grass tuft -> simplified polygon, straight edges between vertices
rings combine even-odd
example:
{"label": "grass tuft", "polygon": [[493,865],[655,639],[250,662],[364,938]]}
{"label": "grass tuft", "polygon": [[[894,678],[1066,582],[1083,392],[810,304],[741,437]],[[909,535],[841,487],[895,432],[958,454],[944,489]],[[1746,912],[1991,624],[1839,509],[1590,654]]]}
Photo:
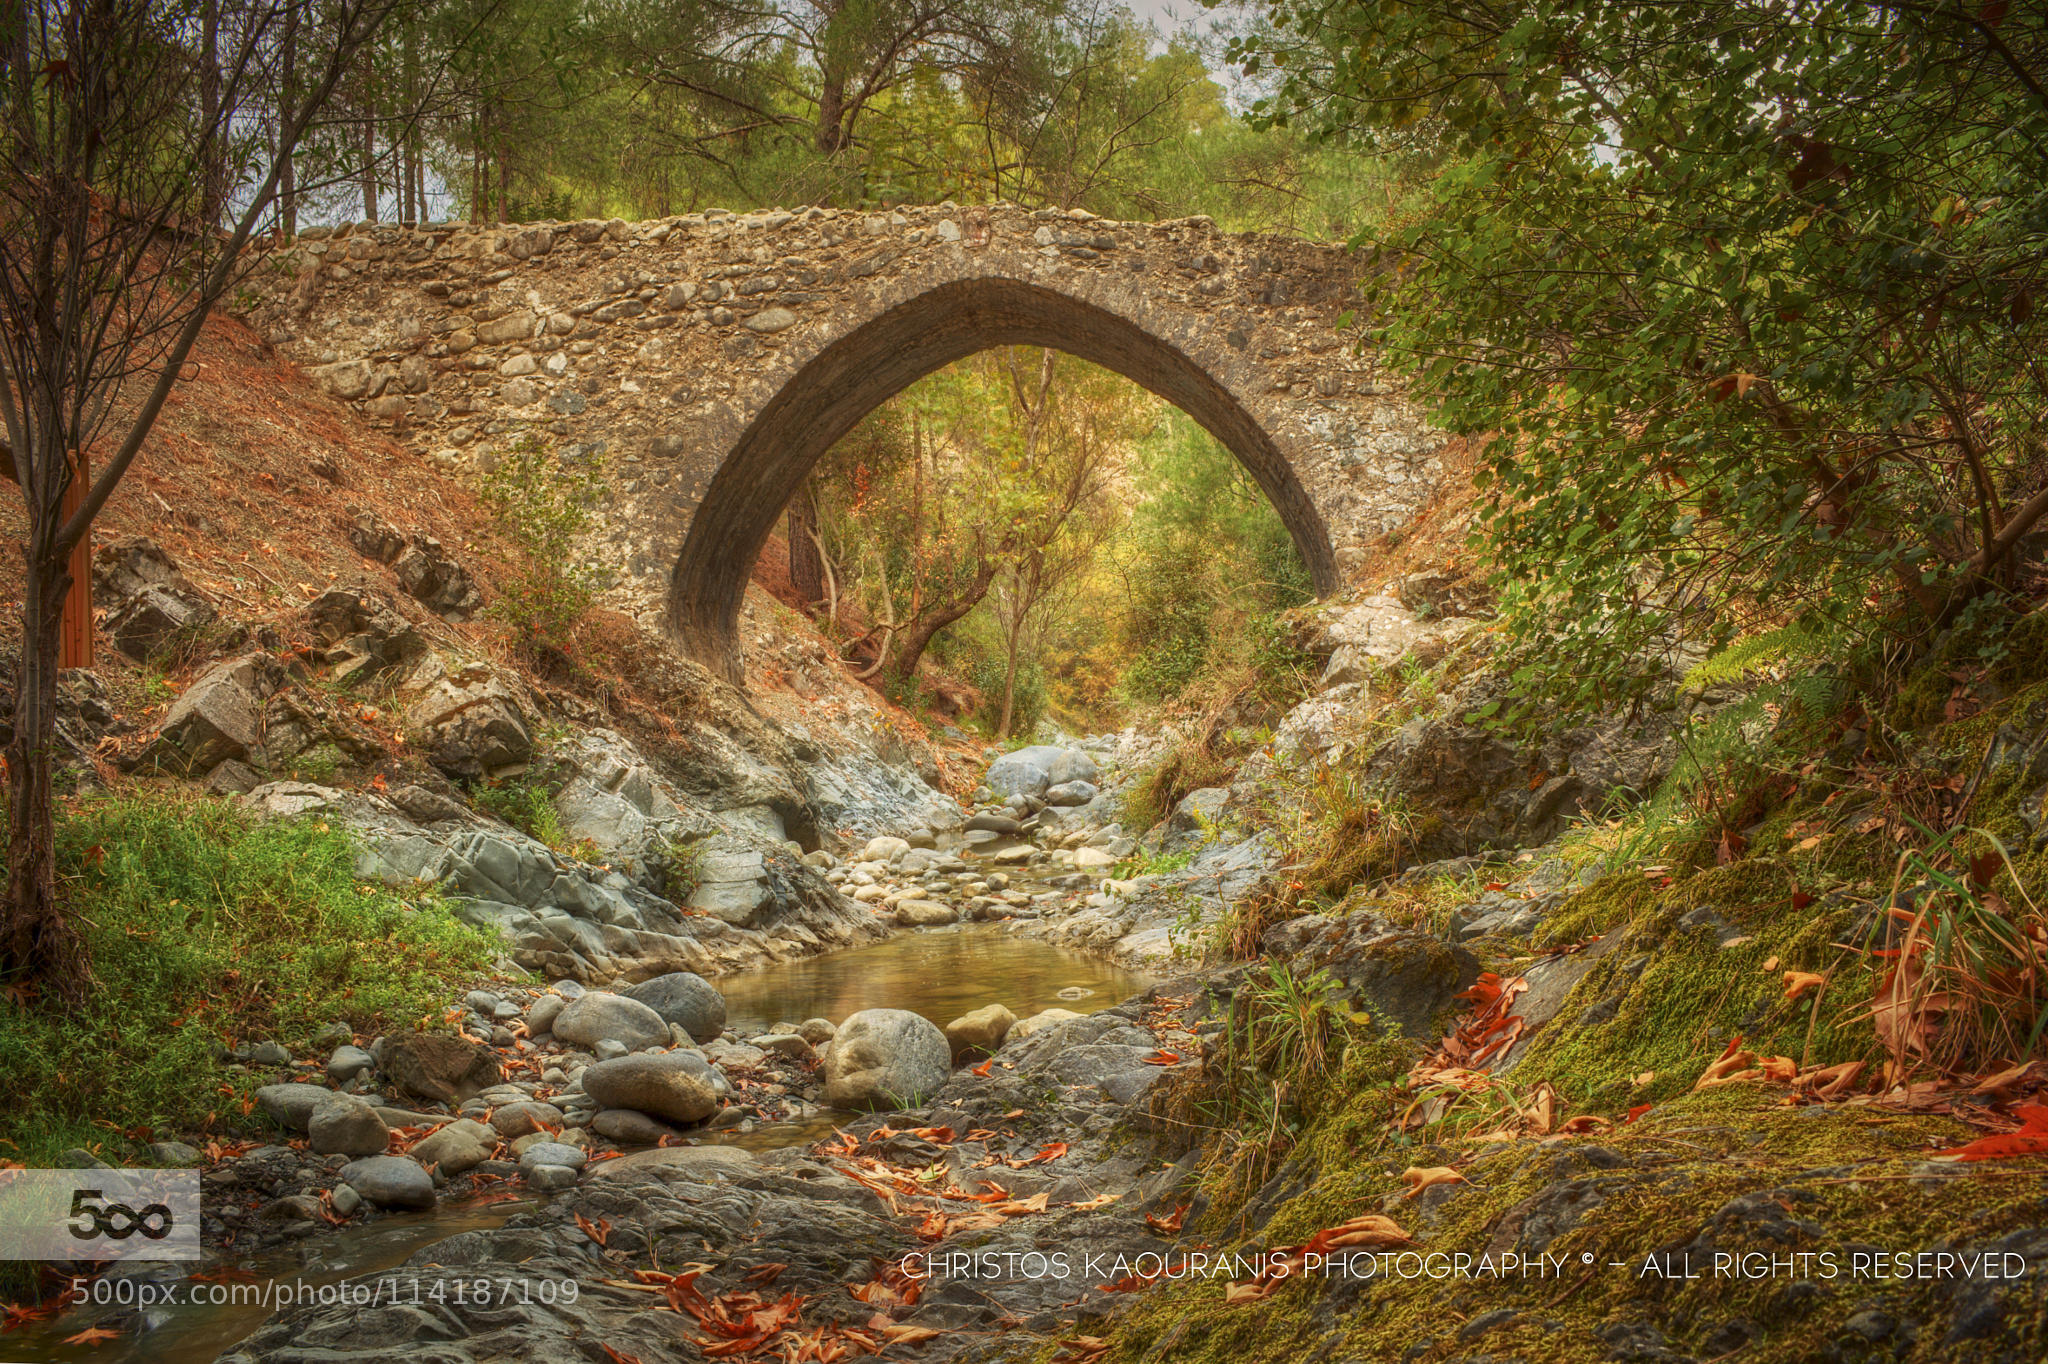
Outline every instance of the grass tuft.
{"label": "grass tuft", "polygon": [[433,891],[402,895],[354,879],[351,838],[326,820],[258,821],[219,803],[150,798],[84,801],[57,825],[59,870],[64,892],[86,933],[98,987],[80,1010],[64,1013],[15,994],[0,996],[0,1141],[5,1157],[33,1166],[72,1145],[117,1154],[169,1132],[202,1132],[240,1124],[251,1078],[225,1069],[221,1047],[247,1039],[275,1039],[302,1056],[315,1030],[340,1019],[362,1034],[412,1024],[437,1013],[456,987],[488,969],[499,953],[495,939],[460,922]]}

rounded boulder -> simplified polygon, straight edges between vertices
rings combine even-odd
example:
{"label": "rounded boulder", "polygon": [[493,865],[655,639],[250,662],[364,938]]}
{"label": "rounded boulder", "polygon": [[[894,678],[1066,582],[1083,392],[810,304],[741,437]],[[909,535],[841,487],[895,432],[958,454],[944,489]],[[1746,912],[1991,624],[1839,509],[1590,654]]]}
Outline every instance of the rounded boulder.
{"label": "rounded boulder", "polygon": [[309,1147],[315,1154],[341,1154],[356,1157],[381,1155],[389,1145],[389,1129],[383,1120],[371,1107],[355,1097],[337,1093],[324,1100],[312,1110],[308,1125]]}
{"label": "rounded boulder", "polygon": [[584,1093],[602,1109],[631,1109],[679,1125],[695,1124],[711,1116],[721,1105],[713,1082],[701,1072],[711,1069],[701,1056],[687,1052],[657,1055],[638,1054],[598,1063],[584,1070],[581,1080]]}
{"label": "rounded boulder", "polygon": [[709,981],[692,972],[672,972],[634,985],[622,992],[625,997],[650,1007],[664,1022],[681,1026],[696,1042],[707,1042],[719,1036],[726,1027],[727,1011],[725,998]]}
{"label": "rounded boulder", "polygon": [[617,1041],[633,1052],[654,1045],[666,1046],[670,1039],[666,1020],[646,1003],[623,995],[592,991],[567,1005],[554,1020],[551,1031],[558,1040],[593,1049],[602,1041]]}
{"label": "rounded boulder", "polygon": [[908,1107],[929,1097],[944,1085],[950,1073],[951,1049],[941,1028],[914,1012],[895,1009],[873,1009],[855,1013],[842,1023],[824,1054],[825,1102],[834,1107],[862,1109],[891,1109]]}
{"label": "rounded boulder", "polygon": [[408,1157],[387,1155],[355,1160],[342,1171],[342,1180],[366,1201],[381,1207],[411,1209],[431,1209],[435,1203],[433,1179],[422,1165]]}

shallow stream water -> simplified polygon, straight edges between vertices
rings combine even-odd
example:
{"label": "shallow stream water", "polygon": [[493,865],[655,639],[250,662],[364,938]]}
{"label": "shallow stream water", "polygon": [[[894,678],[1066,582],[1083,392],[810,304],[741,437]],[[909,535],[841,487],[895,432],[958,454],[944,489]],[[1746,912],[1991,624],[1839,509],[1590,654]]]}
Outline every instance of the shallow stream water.
{"label": "shallow stream water", "polygon": [[[1149,977],[991,925],[967,924],[900,934],[871,946],[794,961],[716,980],[727,999],[729,1026],[744,1038],[781,1023],[823,1017],[838,1021],[865,1008],[907,1008],[941,1025],[992,1002],[1007,1005],[1020,1019],[1052,1007],[1087,1013],[1114,1006],[1153,983]],[[394,1215],[316,1235],[296,1247],[281,1248],[238,1263],[230,1284],[207,1284],[204,1291],[254,1293],[265,1281],[316,1287],[394,1267],[439,1241],[461,1232],[494,1228],[537,1202],[523,1197],[515,1201],[450,1203],[431,1213]],[[91,1361],[95,1364],[205,1364],[260,1326],[270,1311],[253,1303],[151,1309],[152,1329],[99,1345],[66,1346],[63,1341],[104,1316],[102,1308],[80,1308],[52,1321],[0,1336],[0,1362]],[[840,1115],[828,1113],[806,1121],[770,1124],[705,1137],[759,1151],[805,1143],[827,1136]]]}

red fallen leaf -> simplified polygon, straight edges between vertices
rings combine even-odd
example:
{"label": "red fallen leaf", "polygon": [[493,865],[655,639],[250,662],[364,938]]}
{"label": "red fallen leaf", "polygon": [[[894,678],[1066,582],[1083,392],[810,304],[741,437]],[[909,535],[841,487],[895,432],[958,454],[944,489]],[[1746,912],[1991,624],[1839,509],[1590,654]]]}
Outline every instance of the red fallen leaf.
{"label": "red fallen leaf", "polygon": [[979,1065],[971,1068],[971,1072],[978,1077],[986,1078],[990,1075],[993,1064],[993,1056]]}
{"label": "red fallen leaf", "polygon": [[1485,884],[1484,889],[1489,892],[1498,892],[1505,891],[1507,887],[1504,883],[1497,881],[1492,881]]}
{"label": "red fallen leaf", "polygon": [[2022,1127],[2017,1131],[1980,1138],[1954,1150],[1941,1153],[1935,1158],[1946,1161],[1975,1161],[2048,1155],[2048,1106],[2032,1104],[2016,1107],[2013,1113],[2022,1119]]}
{"label": "red fallen leaf", "polygon": [[1185,1214],[1191,1204],[1182,1204],[1165,1217],[1155,1214],[1146,1214],[1145,1220],[1149,1229],[1162,1236],[1177,1235],[1182,1229]]}
{"label": "red fallen leaf", "polygon": [[909,1135],[944,1146],[951,1144],[956,1140],[955,1130],[949,1126],[940,1126],[936,1127],[922,1127],[913,1130]]}
{"label": "red fallen leaf", "polygon": [[903,1323],[905,1324],[892,1324],[878,1328],[883,1336],[891,1343],[909,1345],[920,1344],[939,1337],[942,1333],[934,1328]]}
{"label": "red fallen leaf", "polygon": [[786,1262],[771,1262],[760,1266],[743,1276],[742,1282],[758,1286],[765,1286],[772,1283],[787,1267]]}
{"label": "red fallen leaf", "polygon": [[122,1338],[119,1331],[93,1326],[64,1339],[63,1344],[85,1346],[95,1345]]}
{"label": "red fallen leaf", "polygon": [[637,1356],[626,1354],[617,1350],[609,1345],[600,1343],[610,1361],[614,1364],[643,1364]]}
{"label": "red fallen leaf", "polygon": [[1044,1145],[1037,1154],[1024,1163],[1026,1164],[1048,1162],[1061,1158],[1068,1152],[1068,1145],[1063,1142],[1054,1142]]}
{"label": "red fallen leaf", "polygon": [[1179,1054],[1165,1049],[1160,1049],[1142,1059],[1145,1064],[1163,1067],[1177,1065],[1182,1059]]}
{"label": "red fallen leaf", "polygon": [[605,1246],[611,1224],[609,1219],[602,1219],[594,1225],[579,1213],[574,1215],[574,1222],[590,1239],[601,1247]]}
{"label": "red fallen leaf", "polygon": [[1624,1124],[1632,1123],[1654,1108],[1654,1103],[1644,1103],[1630,1108],[1623,1120]]}
{"label": "red fallen leaf", "polygon": [[1815,897],[1809,892],[1802,890],[1795,890],[1792,895],[1791,900],[1792,905],[1795,910],[1801,910],[1814,903]]}

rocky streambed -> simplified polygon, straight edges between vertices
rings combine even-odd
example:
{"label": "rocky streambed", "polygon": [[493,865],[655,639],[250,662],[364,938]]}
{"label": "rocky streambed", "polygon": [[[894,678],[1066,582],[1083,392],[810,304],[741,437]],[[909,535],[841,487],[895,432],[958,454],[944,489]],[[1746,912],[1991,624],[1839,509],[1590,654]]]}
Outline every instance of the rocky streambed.
{"label": "rocky streambed", "polygon": [[[839,942],[792,943],[771,966],[712,978],[677,968],[669,943],[642,962],[625,935],[564,961],[578,969],[550,984],[493,982],[451,1002],[432,1030],[363,1038],[336,1024],[305,1054],[260,1041],[226,1058],[258,1081],[253,1100],[277,1134],[258,1141],[153,1147],[153,1161],[204,1167],[206,1264],[130,1264],[105,1276],[108,1291],[15,1339],[55,1347],[85,1329],[118,1333],[94,1358],[267,1360],[569,1358],[693,1359],[720,1341],[692,1312],[651,1312],[648,1293],[685,1265],[708,1265],[676,1298],[687,1309],[771,1288],[810,1331],[854,1330],[843,1348],[896,1344],[941,1359],[1020,1322],[1048,1331],[1121,1276],[1101,1267],[1166,1244],[1188,1133],[1155,1116],[1147,1099],[1167,1077],[1199,1067],[1189,1004],[1198,992],[1155,983],[1171,951],[1162,905],[1184,916],[1185,886],[1202,877],[1217,908],[1232,889],[1204,863],[1264,867],[1259,845],[1185,809],[1141,844],[1116,819],[1132,748],[1129,736],[1000,755],[964,816],[788,858],[845,930]],[[350,822],[372,832],[366,875],[395,858],[467,856],[479,882],[496,873],[454,834],[418,835],[390,811],[349,808]],[[334,793],[275,785],[256,793],[278,815],[336,809]],[[932,1252],[952,1267],[921,1286],[903,1279],[904,1256]],[[553,912],[556,940],[573,940],[582,908]],[[1135,873],[1178,848],[1176,871]]]}
{"label": "rocky streambed", "polygon": [[[206,1265],[133,1264],[110,1272],[103,1297],[15,1338],[26,1348],[101,1329],[126,1337],[94,1358],[209,1359],[267,1316],[245,1285],[269,1281],[340,1304],[367,1276],[435,1288],[419,1271],[506,1259],[523,1283],[554,1296],[521,1345],[447,1357],[556,1358],[557,1342],[611,1330],[602,1281],[617,1257],[579,1228],[607,1223],[660,1249],[667,1218],[711,1189],[704,1243],[779,1247],[795,1290],[816,1242],[883,1253],[908,1241],[862,1163],[905,1156],[876,1110],[897,1110],[896,1130],[929,1129],[915,1153],[957,1150],[954,1185],[984,1193],[967,1168],[999,1168],[1004,1200],[1035,1216],[1131,1189],[1157,1162],[1115,1155],[1108,1140],[1121,1116],[1167,1069],[1143,1059],[1166,1048],[1127,999],[1153,988],[1151,978],[1017,932],[1092,895],[1099,867],[1136,847],[1114,827],[1062,823],[1037,795],[990,803],[964,830],[872,838],[845,858],[813,852],[807,867],[889,933],[882,941],[710,980],[678,970],[598,989],[577,980],[480,988],[451,1003],[437,1030],[366,1038],[336,1024],[308,1055],[259,1041],[227,1059],[260,1080],[254,1101],[278,1132],[268,1141],[155,1146],[153,1161],[204,1167]],[[291,1309],[231,1357],[288,1357],[330,1326],[299,1323]],[[391,1357],[393,1322],[351,1300],[342,1336],[362,1327],[360,1358]],[[409,1351],[448,1333],[407,1305]],[[559,1251],[536,1249],[565,1226],[572,1234]],[[628,1317],[647,1303],[630,1294],[615,1305]],[[695,1357],[664,1346],[647,1358]],[[586,1266],[578,1237],[599,1252]],[[359,1349],[337,1338],[337,1359]]]}

